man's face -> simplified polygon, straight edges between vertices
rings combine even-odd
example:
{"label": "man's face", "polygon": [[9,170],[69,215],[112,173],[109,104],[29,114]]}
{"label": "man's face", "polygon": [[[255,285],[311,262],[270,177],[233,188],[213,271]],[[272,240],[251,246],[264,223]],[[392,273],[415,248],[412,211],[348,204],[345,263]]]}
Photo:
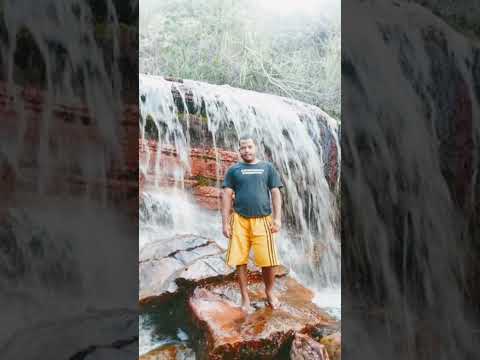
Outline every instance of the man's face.
{"label": "man's face", "polygon": [[244,162],[253,162],[255,159],[256,149],[255,144],[252,139],[249,139],[245,140],[241,140],[240,143],[240,155]]}

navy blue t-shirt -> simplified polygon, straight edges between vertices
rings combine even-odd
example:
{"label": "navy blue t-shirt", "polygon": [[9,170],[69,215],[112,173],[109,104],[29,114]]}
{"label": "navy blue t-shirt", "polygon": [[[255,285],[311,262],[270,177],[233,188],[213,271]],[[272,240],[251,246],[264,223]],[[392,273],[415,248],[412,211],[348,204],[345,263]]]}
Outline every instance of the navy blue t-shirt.
{"label": "navy blue t-shirt", "polygon": [[279,174],[271,163],[266,161],[260,161],[255,164],[240,162],[230,167],[225,175],[224,179],[223,188],[227,187],[233,189],[235,195],[234,210],[241,215],[245,217],[253,217],[266,216],[272,214],[270,191],[272,188],[283,187]]}

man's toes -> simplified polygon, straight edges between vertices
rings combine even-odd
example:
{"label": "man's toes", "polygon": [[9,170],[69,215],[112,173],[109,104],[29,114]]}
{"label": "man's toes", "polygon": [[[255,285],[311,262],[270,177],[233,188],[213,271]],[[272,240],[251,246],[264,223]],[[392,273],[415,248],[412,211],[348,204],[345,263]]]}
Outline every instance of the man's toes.
{"label": "man's toes", "polygon": [[278,300],[275,296],[271,295],[269,296],[267,296],[267,302],[269,306],[273,309],[277,309],[278,308],[280,304]]}
{"label": "man's toes", "polygon": [[242,305],[241,307],[242,311],[243,311],[248,314],[250,314],[254,312],[256,310],[249,304],[247,305]]}

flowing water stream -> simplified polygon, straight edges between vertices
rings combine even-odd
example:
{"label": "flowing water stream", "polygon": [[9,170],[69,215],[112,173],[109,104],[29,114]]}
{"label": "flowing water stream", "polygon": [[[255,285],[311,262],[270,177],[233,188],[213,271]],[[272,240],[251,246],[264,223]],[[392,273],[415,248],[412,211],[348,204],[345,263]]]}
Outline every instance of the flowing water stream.
{"label": "flowing water stream", "polygon": [[[342,110],[345,121],[342,130],[343,169],[342,196],[345,201],[342,229],[345,268],[342,290],[346,300],[342,308],[350,322],[343,333],[347,351],[372,359],[410,358],[423,359],[474,358],[473,319],[469,312],[467,291],[471,267],[477,265],[475,241],[469,233],[469,217],[475,217],[474,203],[478,201],[478,153],[480,102],[479,84],[480,54],[478,43],[458,32],[430,11],[412,2],[392,1],[357,1],[346,2],[342,21],[362,29],[343,38]],[[383,320],[376,323],[375,316],[365,316],[372,302],[379,307],[370,313],[382,313]]]}

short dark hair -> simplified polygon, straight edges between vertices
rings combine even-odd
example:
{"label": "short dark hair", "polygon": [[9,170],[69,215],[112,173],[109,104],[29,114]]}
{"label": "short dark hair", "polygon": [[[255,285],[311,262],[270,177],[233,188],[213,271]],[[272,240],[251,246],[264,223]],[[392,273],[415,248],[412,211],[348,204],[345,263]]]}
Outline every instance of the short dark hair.
{"label": "short dark hair", "polygon": [[245,133],[239,136],[239,140],[238,143],[240,144],[241,141],[250,140],[252,140],[255,144],[255,140],[253,136],[251,136],[253,135],[249,133]]}

